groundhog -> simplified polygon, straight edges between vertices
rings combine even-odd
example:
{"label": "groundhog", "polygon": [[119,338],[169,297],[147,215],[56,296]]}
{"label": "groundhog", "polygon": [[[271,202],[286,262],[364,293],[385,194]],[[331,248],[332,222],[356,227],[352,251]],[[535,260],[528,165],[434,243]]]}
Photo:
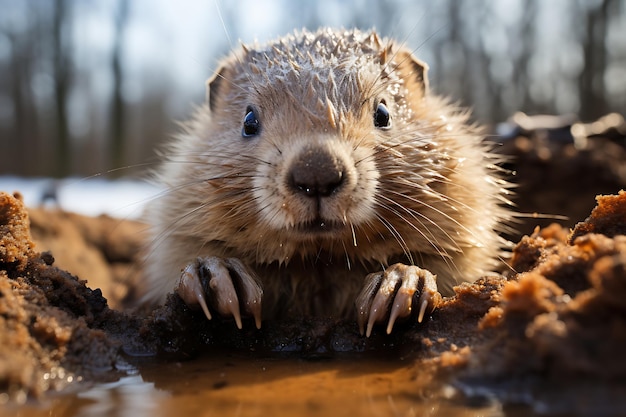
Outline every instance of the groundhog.
{"label": "groundhog", "polygon": [[427,65],[415,57],[407,47],[368,31],[324,29],[315,32],[299,31],[263,45],[244,45],[225,58],[208,84],[207,100],[163,153],[163,162],[154,178],[167,189],[147,209],[151,235],[146,251],[145,302],[161,302],[174,288],[189,306],[198,305],[210,319],[213,313],[233,317],[241,329],[243,316],[253,316],[258,328],[262,319],[301,316],[357,318],[362,333],[369,335],[376,322],[386,324],[389,333],[397,319],[423,319],[459,282],[475,280],[495,267],[504,243],[497,231],[510,217],[506,202],[507,186],[480,128],[469,122],[469,112],[428,91]]}

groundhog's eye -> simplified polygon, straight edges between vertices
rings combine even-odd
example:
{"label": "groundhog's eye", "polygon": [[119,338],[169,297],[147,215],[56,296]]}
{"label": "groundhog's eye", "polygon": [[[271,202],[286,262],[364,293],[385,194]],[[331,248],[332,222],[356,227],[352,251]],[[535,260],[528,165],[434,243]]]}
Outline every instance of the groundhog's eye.
{"label": "groundhog's eye", "polygon": [[253,108],[251,107],[246,108],[246,112],[243,123],[242,134],[243,137],[250,137],[254,136],[258,134],[260,130],[260,123],[257,117]]}
{"label": "groundhog's eye", "polygon": [[391,127],[391,120],[389,112],[386,106],[384,101],[381,101],[377,106],[376,110],[374,114],[374,126],[383,129],[387,129]]}

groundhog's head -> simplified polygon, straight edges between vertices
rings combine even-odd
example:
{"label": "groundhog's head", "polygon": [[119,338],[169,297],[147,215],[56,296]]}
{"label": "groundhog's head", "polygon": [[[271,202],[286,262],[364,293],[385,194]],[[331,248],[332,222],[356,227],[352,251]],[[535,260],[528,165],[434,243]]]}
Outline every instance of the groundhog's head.
{"label": "groundhog's head", "polygon": [[222,208],[224,220],[241,215],[238,233],[249,242],[249,250],[263,261],[285,261],[294,256],[314,256],[322,251],[385,261],[390,251],[381,251],[379,242],[394,246],[399,254],[419,250],[439,252],[439,243],[431,243],[440,234],[425,210],[416,211],[424,193],[439,194],[441,190],[429,186],[446,169],[453,169],[456,159],[434,155],[436,133],[445,122],[433,123],[432,110],[427,109],[426,66],[404,48],[390,41],[381,40],[376,34],[357,31],[338,32],[325,29],[314,33],[300,32],[264,46],[246,46],[226,59],[208,85],[208,104],[213,132],[220,133],[207,139],[209,147],[228,150],[221,163],[225,176],[213,182],[217,192],[231,199]]}

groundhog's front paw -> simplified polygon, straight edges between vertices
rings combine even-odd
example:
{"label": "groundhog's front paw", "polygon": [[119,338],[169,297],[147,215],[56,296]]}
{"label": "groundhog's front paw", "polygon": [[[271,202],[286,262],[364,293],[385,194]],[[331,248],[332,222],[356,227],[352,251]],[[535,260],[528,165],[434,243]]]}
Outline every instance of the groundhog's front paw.
{"label": "groundhog's front paw", "polygon": [[247,268],[242,262],[235,258],[199,257],[196,261],[186,266],[182,273],[179,284],[176,291],[186,304],[191,307],[201,307],[208,319],[212,318],[206,299],[212,310],[224,316],[232,316],[235,320],[237,327],[242,329],[241,314],[254,316],[257,329],[261,327],[261,302],[263,291],[259,280],[254,273]]}
{"label": "groundhog's front paw", "polygon": [[412,306],[416,304],[418,322],[422,321],[425,314],[429,314],[438,306],[442,299],[436,284],[436,277],[428,271],[414,266],[409,266],[399,263],[391,266],[384,271],[367,275],[364,287],[356,300],[356,305],[358,312],[358,322],[361,334],[365,333],[368,338],[374,324],[387,321],[387,334],[391,333],[395,321],[400,318],[406,318],[416,313]]}

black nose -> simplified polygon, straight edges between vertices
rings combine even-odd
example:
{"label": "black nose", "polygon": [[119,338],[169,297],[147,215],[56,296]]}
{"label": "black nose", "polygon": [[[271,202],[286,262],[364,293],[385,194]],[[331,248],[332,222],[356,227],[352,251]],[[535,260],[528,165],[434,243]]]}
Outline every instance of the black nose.
{"label": "black nose", "polygon": [[346,175],[344,166],[340,159],[331,153],[326,149],[314,146],[311,146],[304,149],[293,162],[290,171],[290,176],[289,180],[290,186],[295,192],[304,194],[309,197],[325,197],[329,196],[339,188],[344,183]]}

